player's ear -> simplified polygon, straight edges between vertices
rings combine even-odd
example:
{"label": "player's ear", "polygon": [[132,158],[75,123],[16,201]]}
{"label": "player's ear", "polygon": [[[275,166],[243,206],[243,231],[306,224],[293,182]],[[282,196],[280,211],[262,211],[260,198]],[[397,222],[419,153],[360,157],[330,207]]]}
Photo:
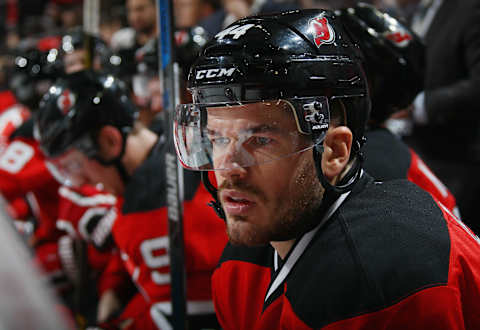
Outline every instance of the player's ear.
{"label": "player's ear", "polygon": [[339,176],[347,165],[349,161],[353,137],[350,129],[345,126],[336,126],[338,127],[333,127],[328,130],[324,142],[324,151],[322,155],[322,170],[327,179],[333,183],[339,179]]}
{"label": "player's ear", "polygon": [[113,159],[117,157],[121,154],[123,142],[123,138],[120,131],[115,127],[110,125],[106,125],[101,128],[99,132],[97,137],[97,141],[99,148],[100,156],[104,159],[108,161]]}

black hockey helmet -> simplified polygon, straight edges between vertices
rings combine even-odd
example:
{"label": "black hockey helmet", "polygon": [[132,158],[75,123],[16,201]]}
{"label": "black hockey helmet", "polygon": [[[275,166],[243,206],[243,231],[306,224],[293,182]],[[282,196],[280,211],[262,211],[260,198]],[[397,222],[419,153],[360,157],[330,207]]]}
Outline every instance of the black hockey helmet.
{"label": "black hockey helmet", "polygon": [[23,104],[34,110],[38,107],[38,103],[46,89],[56,78],[62,74],[61,68],[57,65],[56,61],[57,49],[42,50],[35,46],[31,47],[27,47],[14,50],[14,61],[9,82],[9,87],[15,95],[18,101]]}
{"label": "black hockey helmet", "polygon": [[[186,79],[190,68],[190,67],[198,57],[201,51],[209,39],[208,35],[204,28],[195,25],[194,27],[176,30],[174,36],[176,49],[175,52],[179,66],[182,68]],[[151,72],[158,73],[159,56],[158,53],[158,41],[156,37],[143,46],[136,51],[135,58],[137,65],[137,72],[143,72],[147,71]]]}
{"label": "black hockey helmet", "polygon": [[[151,80],[159,77],[159,50],[158,39],[156,38],[151,40],[142,47],[137,50],[135,55],[136,71],[133,75],[132,80],[132,88],[137,100],[139,106],[143,106],[151,100],[153,93],[148,85]],[[185,88],[184,81],[186,81],[190,67],[194,61],[195,61],[208,40],[207,34],[204,28],[197,26],[194,27],[176,30],[174,35],[175,43],[175,53],[179,67],[182,73],[182,78],[180,82],[182,90]],[[157,84],[158,88],[161,84]]]}
{"label": "black hockey helmet", "polygon": [[[265,15],[247,18],[238,21],[216,35],[205,47],[199,58],[192,67],[189,76],[189,89],[192,93],[196,104],[216,104],[236,102],[249,102],[279,99],[296,99],[319,96],[325,97],[331,100],[340,99],[346,104],[347,118],[347,125],[353,133],[357,152],[362,142],[365,123],[369,115],[370,105],[367,89],[367,84],[361,64],[361,52],[344,31],[342,23],[332,11],[322,10],[302,10],[273,15]],[[312,118],[310,111],[301,106],[296,108],[300,126],[303,131],[309,134],[320,128]],[[321,131],[327,131],[324,126]]]}
{"label": "black hockey helmet", "polygon": [[423,90],[425,66],[424,44],[416,34],[404,24],[398,20],[368,4],[360,3],[354,7],[345,9],[338,12],[342,20],[353,37],[363,51],[365,59],[364,66],[370,85],[370,94],[372,101],[372,107],[371,118],[374,124],[380,124],[395,112],[404,108],[411,104],[418,93]]}
{"label": "black hockey helmet", "polygon": [[65,66],[64,60],[66,55],[78,50],[86,50],[88,54],[93,54],[93,59],[86,59],[88,65],[93,67],[92,63],[98,66],[97,70],[108,69],[113,65],[110,62],[112,53],[108,46],[101,38],[88,33],[83,30],[79,27],[77,27],[70,30],[62,37],[59,54],[59,61]]}
{"label": "black hockey helmet", "polygon": [[[354,135],[355,141],[361,142],[363,135],[363,124],[367,119],[370,107],[366,83],[363,70],[360,64],[361,52],[351,41],[338,18],[333,12],[325,10],[306,10],[283,13],[276,15],[266,15],[242,19],[216,35],[206,46],[199,60],[193,65],[189,78],[189,88],[193,95],[195,103],[206,103],[229,102],[236,99],[244,101],[265,100],[281,98],[294,98],[323,95],[331,99],[340,98],[352,105],[347,108],[347,123]],[[312,125],[305,122],[304,115],[299,117],[305,127]]]}
{"label": "black hockey helmet", "polygon": [[[259,109],[272,109],[278,106],[291,109],[297,126],[294,132],[289,132],[297,138],[297,133],[310,139],[309,145],[299,143],[279,154],[270,153],[263,161],[270,161],[304,151],[309,148],[313,149],[318,176],[325,188],[339,192],[350,190],[361,170],[361,156],[348,175],[347,184],[341,183],[334,187],[330,186],[322,173],[320,162],[323,140],[330,124],[330,107],[339,103],[343,105],[346,124],[353,133],[352,159],[358,155],[364,140],[363,133],[370,109],[367,83],[361,63],[362,52],[352,41],[335,13],[327,10],[314,9],[251,17],[239,20],[217,34],[205,47],[198,60],[193,64],[189,76],[189,88],[193,96],[193,104],[177,106],[175,121],[175,140],[180,161],[188,168],[198,170],[222,170],[214,164],[209,131],[206,126],[208,113],[215,107],[226,109],[230,106],[240,106],[252,103],[262,103]],[[260,162],[249,163],[248,151],[242,152],[244,159],[237,161],[235,166],[246,167]],[[242,140],[250,138],[246,135]]]}
{"label": "black hockey helmet", "polygon": [[89,70],[84,70],[66,76],[56,81],[45,95],[40,103],[40,108],[36,118],[35,133],[43,152],[49,157],[57,157],[73,147],[81,151],[89,157],[93,158],[97,157],[98,149],[96,142],[96,135],[102,126],[109,125],[117,127],[125,137],[133,126],[136,115],[136,108],[130,100],[128,91],[123,82],[111,75],[105,75]]}

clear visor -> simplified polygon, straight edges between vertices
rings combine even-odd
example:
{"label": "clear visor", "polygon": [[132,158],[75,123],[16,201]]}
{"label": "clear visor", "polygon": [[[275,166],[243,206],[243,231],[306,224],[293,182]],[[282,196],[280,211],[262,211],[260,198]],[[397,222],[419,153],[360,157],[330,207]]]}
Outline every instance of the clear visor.
{"label": "clear visor", "polygon": [[[305,121],[309,121],[311,115],[309,110],[315,103],[317,123],[327,130],[329,121],[328,103],[325,97],[315,98],[297,98],[289,100],[262,101],[253,103],[219,104],[184,104],[177,106],[174,119],[174,134],[176,150],[182,165],[188,169],[205,171],[226,170],[241,167],[247,167],[266,164],[304,152],[315,147],[312,138],[305,126]],[[305,117],[300,120],[299,116]]]}

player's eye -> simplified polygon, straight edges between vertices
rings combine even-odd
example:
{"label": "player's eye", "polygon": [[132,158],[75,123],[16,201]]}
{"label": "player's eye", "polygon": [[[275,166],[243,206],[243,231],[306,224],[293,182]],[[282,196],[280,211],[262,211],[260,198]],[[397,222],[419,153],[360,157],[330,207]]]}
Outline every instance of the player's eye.
{"label": "player's eye", "polygon": [[216,136],[215,137],[211,137],[209,138],[213,146],[219,147],[223,147],[227,146],[230,142],[230,139],[226,137],[222,137]]}
{"label": "player's eye", "polygon": [[249,143],[251,145],[255,147],[261,147],[266,146],[272,143],[273,141],[273,139],[267,137],[261,136],[254,136],[250,138]]}

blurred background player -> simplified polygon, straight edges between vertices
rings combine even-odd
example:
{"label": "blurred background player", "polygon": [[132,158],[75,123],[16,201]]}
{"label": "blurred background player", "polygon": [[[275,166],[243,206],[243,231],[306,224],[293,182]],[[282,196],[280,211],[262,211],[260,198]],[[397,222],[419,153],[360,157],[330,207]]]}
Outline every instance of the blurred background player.
{"label": "blurred background player", "polygon": [[410,106],[414,98],[423,88],[423,82],[425,65],[424,60],[424,46],[421,40],[408,28],[394,18],[370,5],[360,4],[355,7],[342,10],[341,17],[362,49],[365,57],[364,66],[370,86],[370,94],[372,101],[372,108],[366,136],[368,141],[364,148],[365,158],[364,169],[376,179],[383,181],[395,179],[406,178],[430,193],[459,217],[459,213],[455,198],[448,189],[432,172],[416,153],[403,142],[400,137],[392,133],[388,128],[388,119],[392,116]]}
{"label": "blurred background player", "polygon": [[[115,324],[138,329],[146,329],[156,326],[162,328],[162,322],[168,322],[170,292],[167,248],[169,243],[166,219],[166,203],[165,180],[162,168],[164,163],[164,137],[158,135],[148,129],[136,119],[136,110],[129,98],[129,93],[119,80],[109,75],[102,75],[89,71],[82,71],[67,76],[58,82],[45,98],[37,120],[39,136],[42,148],[73,185],[101,183],[106,191],[122,197],[124,201],[112,226],[112,234],[124,267],[138,287],[138,292],[122,310],[112,310],[107,319]],[[193,327],[215,326],[216,322],[211,301],[210,278],[226,240],[223,224],[208,206],[209,194],[201,184],[197,173],[185,172],[185,189],[184,220],[187,279],[187,308]],[[67,92],[75,101],[66,106],[57,100]],[[122,295],[122,282],[112,289],[103,295]],[[214,232],[220,238],[214,242],[209,239]],[[121,312],[120,317],[111,319],[115,312]]]}
{"label": "blurred background player", "polygon": [[415,123],[413,133],[406,141],[411,144],[455,195],[463,219],[475,232],[480,232],[477,207],[480,200],[480,179],[477,174],[480,163],[480,113],[477,109],[480,99],[480,2],[473,0],[464,0],[458,7],[454,2],[445,0],[421,1],[412,27],[424,40],[426,47],[426,56],[424,90],[415,98],[412,116]]}
{"label": "blurred background player", "polygon": [[[106,264],[109,255],[101,255],[93,250],[90,243],[84,252],[79,239],[83,235],[76,235],[72,228],[77,227],[75,221],[80,223],[80,228],[88,222],[85,201],[89,201],[89,207],[95,209],[95,201],[102,201],[101,197],[95,198],[95,193],[101,196],[101,192],[92,187],[82,187],[82,192],[89,197],[78,203],[79,198],[74,199],[77,204],[66,198],[74,194],[59,194],[60,183],[65,183],[45,159],[33,135],[33,119],[22,121],[12,115],[10,110],[8,117],[10,121],[6,127],[22,124],[10,135],[6,151],[0,157],[2,183],[1,192],[11,203],[9,209],[15,219],[24,219],[24,222],[15,222],[25,230],[32,227],[32,232],[28,236],[30,245],[34,251],[36,260],[43,269],[45,274],[76,317],[82,315],[81,325],[87,322],[95,322],[96,304],[96,289],[93,285]],[[39,41],[37,48],[29,49],[16,53],[15,66],[10,83],[12,90],[19,100],[36,111],[40,97],[50,86],[53,80],[60,76],[83,68],[86,52],[83,48],[81,30],[74,33],[66,34],[61,43],[59,38],[56,45]],[[25,105],[15,106],[12,110],[24,109]],[[63,96],[63,102],[69,102],[68,97]],[[103,53],[96,49],[98,56]],[[69,221],[74,223],[66,227]],[[47,48],[41,51],[40,46]],[[69,190],[65,186],[62,191]],[[33,227],[26,226],[33,223]],[[86,235],[84,229],[81,234]]]}
{"label": "blurred background player", "polygon": [[[139,109],[139,120],[156,132],[161,133],[163,124],[162,120],[163,100],[162,84],[159,78],[158,55],[158,43],[157,39],[153,39],[144,46],[136,51],[135,57],[136,73],[131,77],[134,100]],[[189,28],[176,29],[174,38],[177,51],[177,60],[181,70],[180,85],[180,89],[183,93],[182,98],[188,98],[191,96],[186,91],[185,82],[191,65],[196,59],[209,38],[205,30],[199,26],[194,26]]]}
{"label": "blurred background player", "polygon": [[301,7],[300,3],[295,0],[278,1],[270,0],[221,0],[222,6],[197,24],[201,26],[206,30],[209,35],[213,36],[235,21],[243,17],[291,10],[300,9]]}
{"label": "blurred background player", "polygon": [[[110,41],[110,46],[115,53],[122,59],[124,63],[123,65],[134,63],[135,51],[146,44],[150,40],[156,37],[157,31],[156,12],[156,4],[155,0],[128,0],[125,2],[127,17],[128,27],[124,27],[113,34]],[[131,72],[133,73],[134,69]]]}
{"label": "blurred background player", "polygon": [[173,3],[174,7],[174,11],[175,23],[177,29],[183,29],[192,27],[198,25],[201,21],[205,20],[209,20],[211,15],[216,11],[220,9],[221,1],[219,0],[174,0]]}

